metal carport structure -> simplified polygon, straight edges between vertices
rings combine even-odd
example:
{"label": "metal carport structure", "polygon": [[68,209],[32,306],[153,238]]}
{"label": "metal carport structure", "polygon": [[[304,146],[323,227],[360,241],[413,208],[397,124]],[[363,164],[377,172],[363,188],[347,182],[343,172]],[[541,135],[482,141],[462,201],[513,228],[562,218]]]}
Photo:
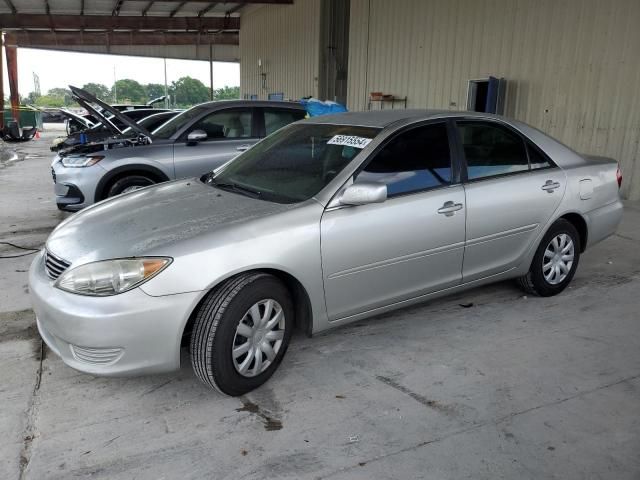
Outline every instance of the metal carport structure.
{"label": "metal carport structure", "polygon": [[[17,107],[19,99],[17,88],[17,47],[168,58],[214,61],[238,61],[240,17],[243,8],[256,4],[291,4],[294,0],[245,0],[233,2],[217,2],[203,0],[0,0],[0,38],[4,37],[12,106]],[[0,113],[4,107],[3,65],[0,52]]]}

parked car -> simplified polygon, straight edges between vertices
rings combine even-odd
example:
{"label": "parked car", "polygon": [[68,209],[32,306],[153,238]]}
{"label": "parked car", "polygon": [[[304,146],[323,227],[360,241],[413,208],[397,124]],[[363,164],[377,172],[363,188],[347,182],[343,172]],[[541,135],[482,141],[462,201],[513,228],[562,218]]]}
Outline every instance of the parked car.
{"label": "parked car", "polygon": [[31,266],[29,284],[40,333],[51,349],[73,368],[96,375],[142,374],[179,368],[181,340],[188,341],[194,373],[204,383],[230,395],[240,395],[261,385],[275,372],[287,349],[294,324],[310,334],[471,287],[507,279],[516,279],[526,292],[543,296],[556,295],[569,285],[584,251],[615,232],[623,211],[618,191],[622,180],[616,160],[583,156],[526,124],[488,114],[399,110],[318,117],[286,126],[211,174],[147,188],[100,203],[58,225]]}
{"label": "parked car", "polygon": [[[84,143],[96,143],[112,137],[138,135],[140,134],[111,115],[98,118],[99,122],[85,129],[79,130],[65,137],[59,137],[54,139],[50,148],[54,152]],[[181,112],[161,109],[135,109],[133,110],[123,111],[122,114],[148,131],[150,131],[158,127]]]}
{"label": "parked car", "polygon": [[71,88],[76,96],[90,105],[95,103],[139,134],[134,138],[123,139],[116,138],[107,142],[83,144],[59,151],[51,164],[57,205],[62,210],[76,211],[103,199],[168,180],[200,175],[223,164],[267,135],[288,124],[301,119],[307,114],[300,104],[278,101],[223,101],[204,103],[183,112],[150,133],[145,129],[127,119],[125,115],[80,89]]}

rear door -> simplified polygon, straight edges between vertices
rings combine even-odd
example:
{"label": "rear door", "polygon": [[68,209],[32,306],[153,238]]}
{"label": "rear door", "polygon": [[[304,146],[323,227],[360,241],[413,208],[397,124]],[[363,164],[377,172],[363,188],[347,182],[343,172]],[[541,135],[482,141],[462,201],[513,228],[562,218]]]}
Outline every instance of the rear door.
{"label": "rear door", "polygon": [[553,164],[551,160],[538,148],[516,131],[498,121],[456,121],[459,142],[464,161],[465,188],[467,211],[463,281],[468,282],[510,270],[520,263],[525,253],[557,208],[563,196],[566,184],[564,172]]}
{"label": "rear door", "polygon": [[[259,140],[256,118],[256,108],[250,107],[240,107],[217,110],[208,114],[195,122],[181,134],[174,147],[174,161],[176,178],[181,178],[201,175],[210,171],[225,163],[252,145]],[[196,143],[187,143],[187,135],[196,130],[203,130],[207,135],[207,139]]]}

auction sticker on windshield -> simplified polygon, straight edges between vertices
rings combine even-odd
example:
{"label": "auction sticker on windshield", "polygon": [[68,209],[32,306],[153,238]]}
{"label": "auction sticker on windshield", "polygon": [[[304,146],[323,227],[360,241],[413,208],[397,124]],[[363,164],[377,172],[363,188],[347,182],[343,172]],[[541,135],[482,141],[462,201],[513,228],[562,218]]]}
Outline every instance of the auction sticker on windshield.
{"label": "auction sticker on windshield", "polygon": [[327,144],[334,145],[350,146],[357,148],[362,149],[372,141],[372,139],[356,136],[336,135],[328,141]]}

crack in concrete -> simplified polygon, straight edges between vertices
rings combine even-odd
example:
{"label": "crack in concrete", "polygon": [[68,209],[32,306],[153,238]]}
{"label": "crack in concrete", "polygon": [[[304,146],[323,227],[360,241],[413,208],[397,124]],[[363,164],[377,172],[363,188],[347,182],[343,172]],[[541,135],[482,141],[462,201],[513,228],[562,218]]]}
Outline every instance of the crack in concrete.
{"label": "crack in concrete", "polygon": [[473,431],[491,425],[496,426],[507,421],[519,416],[551,406],[555,406],[580,397],[616,386],[640,378],[640,374],[631,376],[590,389],[582,391],[558,400],[550,402],[512,413],[496,419],[474,424],[463,429],[457,430],[445,435],[421,442],[417,444],[384,454],[365,460],[361,460],[356,464],[341,468],[325,475],[317,477],[318,480],[334,477],[339,474],[359,468],[370,463],[375,462],[404,453],[419,449],[428,445],[441,442],[453,437]]}
{"label": "crack in concrete", "polygon": [[27,420],[23,435],[23,446],[20,453],[19,464],[19,479],[24,480],[26,477],[26,472],[30,462],[33,442],[38,433],[37,424],[36,426],[39,406],[38,400],[42,377],[43,363],[46,352],[46,346],[42,340],[40,340],[40,347],[39,364],[36,373],[36,377],[32,393],[26,413]]}
{"label": "crack in concrete", "polygon": [[617,237],[636,243],[640,242],[640,240],[634,238],[629,236],[624,235],[617,233],[615,233],[614,236]]}

